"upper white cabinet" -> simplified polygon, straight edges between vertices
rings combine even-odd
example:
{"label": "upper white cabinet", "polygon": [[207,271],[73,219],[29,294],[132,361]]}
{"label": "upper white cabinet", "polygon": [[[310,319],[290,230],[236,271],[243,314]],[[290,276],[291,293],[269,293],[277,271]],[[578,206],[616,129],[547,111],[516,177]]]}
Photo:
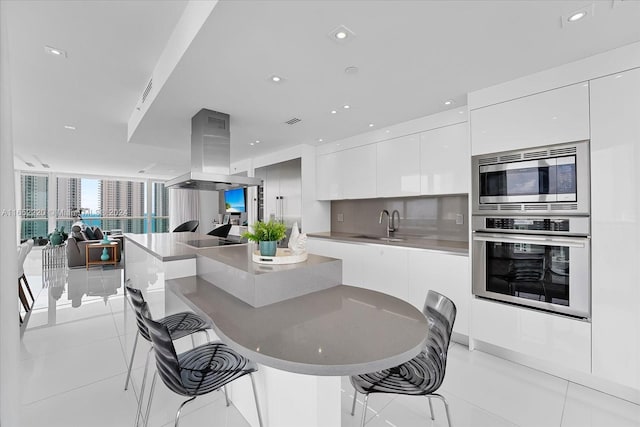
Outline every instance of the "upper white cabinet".
{"label": "upper white cabinet", "polygon": [[339,161],[342,159],[341,151],[327,154],[316,156],[316,198],[320,200],[335,200],[343,198],[343,182],[340,174],[342,166]]}
{"label": "upper white cabinet", "polygon": [[420,140],[419,135],[415,134],[377,143],[377,197],[383,197],[411,196],[420,194]]}
{"label": "upper white cabinet", "polygon": [[320,200],[333,200],[357,198],[369,198],[376,197],[376,144],[372,144],[317,156],[316,185],[316,198]]}
{"label": "upper white cabinet", "polygon": [[376,197],[376,144],[371,144],[346,150],[339,152],[341,159],[340,161],[342,166],[341,177],[343,184],[343,198],[347,199],[364,198],[371,198]]}
{"label": "upper white cabinet", "polygon": [[420,133],[420,166],[421,194],[430,195],[447,194],[468,193],[470,188],[470,153],[468,127],[465,122]]}
{"label": "upper white cabinet", "polygon": [[640,169],[640,68],[591,81],[591,134],[592,268],[592,329],[593,349],[592,364],[593,374],[640,390]]}
{"label": "upper white cabinet", "polygon": [[471,111],[471,149],[472,155],[519,149],[566,142],[590,139],[589,118],[589,87],[587,83],[580,83],[501,103],[481,108]]}

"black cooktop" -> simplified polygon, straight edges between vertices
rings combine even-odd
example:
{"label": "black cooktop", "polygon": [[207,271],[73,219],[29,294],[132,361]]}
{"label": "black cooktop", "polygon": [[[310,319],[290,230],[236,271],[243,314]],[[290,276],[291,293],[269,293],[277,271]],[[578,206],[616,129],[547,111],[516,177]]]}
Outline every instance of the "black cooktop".
{"label": "black cooktop", "polygon": [[193,247],[202,248],[223,246],[241,244],[240,240],[236,240],[224,239],[220,238],[218,239],[196,240],[191,240],[184,242],[188,245]]}

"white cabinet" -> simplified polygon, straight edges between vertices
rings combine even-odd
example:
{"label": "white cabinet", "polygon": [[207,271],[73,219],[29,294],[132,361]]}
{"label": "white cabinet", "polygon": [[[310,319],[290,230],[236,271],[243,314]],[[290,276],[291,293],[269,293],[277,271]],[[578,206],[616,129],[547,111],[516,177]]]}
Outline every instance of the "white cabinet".
{"label": "white cabinet", "polygon": [[408,301],[422,311],[428,290],[433,290],[446,296],[453,301],[457,309],[457,314],[453,331],[468,337],[469,303],[471,296],[471,289],[469,267],[469,257],[426,251],[408,251]]}
{"label": "white cabinet", "polygon": [[339,163],[341,156],[339,156],[340,152],[328,153],[330,154],[318,155],[316,158],[316,198],[319,200],[337,200],[343,198],[343,185],[341,175],[341,166]]}
{"label": "white cabinet", "polygon": [[467,122],[457,124],[427,131],[420,134],[420,184],[421,194],[430,195],[468,193],[470,188],[470,146]]}
{"label": "white cabinet", "polygon": [[406,301],[408,300],[408,250],[397,247],[388,247],[380,245],[358,245],[360,248],[360,253],[362,262],[361,277],[361,286],[373,290],[397,297]]}
{"label": "white cabinet", "polygon": [[320,200],[329,200],[371,198],[376,196],[376,144],[371,144],[341,151],[317,156],[316,187],[316,197]]}
{"label": "white cabinet", "polygon": [[592,265],[593,374],[640,390],[640,169],[640,68],[591,81],[591,137]]}
{"label": "white cabinet", "polygon": [[394,197],[420,195],[420,139],[418,134],[388,140],[377,144],[377,197]]}
{"label": "white cabinet", "polygon": [[362,260],[361,251],[359,245],[345,243],[324,239],[312,238],[308,238],[307,243],[307,249],[309,253],[342,259],[342,283],[348,285],[362,287]]}
{"label": "white cabinet", "polygon": [[343,188],[343,198],[347,199],[370,198],[376,197],[376,154],[377,148],[375,143],[346,150],[339,152],[341,168],[341,177]]}
{"label": "white cabinet", "polygon": [[470,339],[480,341],[507,349],[544,362],[559,365],[585,373],[589,373],[591,369],[591,326],[588,322],[506,304],[478,299],[471,299],[472,319],[470,323]]}
{"label": "white cabinet", "polygon": [[473,155],[526,148],[589,139],[590,135],[589,122],[589,87],[585,82],[548,91],[471,111],[471,151]]}

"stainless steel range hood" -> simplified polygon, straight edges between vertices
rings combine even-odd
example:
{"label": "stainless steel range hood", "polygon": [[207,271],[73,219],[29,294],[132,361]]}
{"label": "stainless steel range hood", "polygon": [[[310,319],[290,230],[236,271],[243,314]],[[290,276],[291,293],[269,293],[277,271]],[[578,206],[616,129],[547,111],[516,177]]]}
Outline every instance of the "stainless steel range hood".
{"label": "stainless steel range hood", "polygon": [[202,190],[213,190],[213,191],[262,185],[263,179],[230,175],[230,115],[205,109],[201,109],[191,120],[191,171],[165,182],[165,187]]}

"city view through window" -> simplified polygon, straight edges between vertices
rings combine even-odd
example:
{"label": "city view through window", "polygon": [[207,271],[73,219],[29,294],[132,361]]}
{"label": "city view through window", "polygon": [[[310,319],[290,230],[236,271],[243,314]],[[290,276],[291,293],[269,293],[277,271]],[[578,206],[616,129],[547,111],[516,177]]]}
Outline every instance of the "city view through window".
{"label": "city view through window", "polygon": [[[137,181],[96,179],[76,177],[55,177],[55,186],[51,185],[49,176],[39,175],[21,175],[21,239],[44,238],[50,233],[49,218],[55,218],[56,227],[64,226],[65,231],[70,232],[72,224],[80,220],[88,226],[99,226],[102,230],[126,233],[144,233],[148,232],[147,194],[145,182]],[[168,192],[163,183],[151,183],[151,232],[168,232]],[[55,206],[49,206],[52,199],[48,193],[55,190]]]}

